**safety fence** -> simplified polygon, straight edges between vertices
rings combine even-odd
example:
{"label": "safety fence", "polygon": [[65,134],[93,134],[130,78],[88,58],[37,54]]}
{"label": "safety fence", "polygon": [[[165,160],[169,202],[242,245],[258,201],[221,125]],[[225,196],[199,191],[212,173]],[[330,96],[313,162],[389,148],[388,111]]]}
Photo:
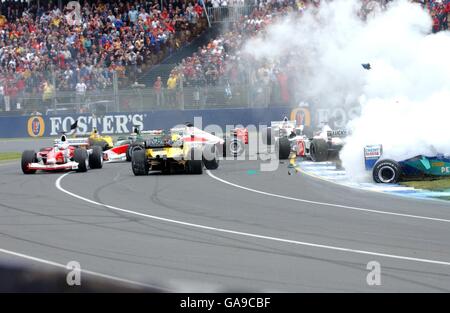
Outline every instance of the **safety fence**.
{"label": "safety fence", "polygon": [[268,107],[272,104],[278,105],[271,87],[267,86],[263,87],[254,85],[232,85],[228,84],[193,86],[187,86],[179,85],[173,88],[162,87],[158,89],[139,84],[135,84],[126,89],[106,89],[82,92],[72,91],[53,91],[50,95],[44,94],[17,94],[15,98],[0,96],[0,106],[3,110],[0,115],[26,115],[33,114],[52,115],[64,113],[93,113],[100,114],[108,112],[138,112],[151,110],[220,108],[255,107]]}
{"label": "safety fence", "polygon": [[217,23],[238,22],[241,18],[241,17],[250,15],[256,7],[255,5],[244,4],[244,1],[236,1],[228,6],[214,7],[208,7],[207,11],[210,24]]}

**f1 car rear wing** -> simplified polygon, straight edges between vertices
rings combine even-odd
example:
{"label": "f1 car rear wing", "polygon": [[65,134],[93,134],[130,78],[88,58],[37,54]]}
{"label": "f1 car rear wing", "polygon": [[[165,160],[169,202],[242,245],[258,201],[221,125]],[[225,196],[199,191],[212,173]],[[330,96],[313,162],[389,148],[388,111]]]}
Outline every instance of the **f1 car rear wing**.
{"label": "f1 car rear wing", "polygon": [[349,131],[345,129],[340,129],[338,130],[328,130],[327,133],[327,138],[344,138],[348,136],[349,135]]}
{"label": "f1 car rear wing", "polygon": [[159,135],[163,133],[165,131],[161,129],[158,130],[150,130],[142,131],[139,133],[143,134],[154,135]]}
{"label": "f1 car rear wing", "polygon": [[[172,143],[172,140],[162,140],[166,142],[159,142],[158,139],[150,138],[146,140],[146,146],[154,148],[160,147],[181,146],[183,142],[188,142],[196,144],[223,144],[224,140],[214,135],[195,127],[186,126],[184,127],[174,128],[170,129],[170,131],[166,133],[169,137],[173,134],[176,134],[180,136],[182,141],[181,145],[178,141]],[[163,136],[165,132],[164,130],[151,130],[147,131],[141,131],[141,134],[144,134],[152,136]]]}
{"label": "f1 car rear wing", "polygon": [[210,133],[204,131],[198,128],[194,127],[186,126],[188,127],[178,128],[172,128],[171,131],[172,133],[176,133],[183,137],[183,141],[188,142],[200,143],[205,144],[217,144],[217,143],[221,144],[225,143],[223,139]]}
{"label": "f1 car rear wing", "polygon": [[291,129],[296,127],[296,121],[294,120],[290,120],[292,121],[271,121],[271,127],[274,128],[289,128]]}
{"label": "f1 car rear wing", "polygon": [[58,144],[66,143],[67,144],[71,146],[78,147],[85,146],[89,146],[89,138],[68,138],[64,135],[59,139],[55,139],[55,143]]}
{"label": "f1 car rear wing", "polygon": [[365,168],[366,170],[370,170],[374,167],[376,163],[381,157],[383,153],[383,149],[381,144],[377,144],[379,145],[369,145],[364,147],[364,152]]}

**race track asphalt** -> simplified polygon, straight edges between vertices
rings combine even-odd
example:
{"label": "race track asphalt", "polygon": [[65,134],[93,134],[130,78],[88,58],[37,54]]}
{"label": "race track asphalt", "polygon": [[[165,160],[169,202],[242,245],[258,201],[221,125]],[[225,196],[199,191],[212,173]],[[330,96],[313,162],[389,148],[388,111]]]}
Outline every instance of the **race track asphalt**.
{"label": "race track asphalt", "polygon": [[[18,263],[44,269],[52,266],[33,261],[30,256],[66,265],[71,260],[79,262],[82,269],[157,286],[172,291],[352,292],[450,292],[450,203],[441,201],[417,200],[348,188],[323,181],[299,173],[288,175],[287,163],[282,163],[276,171],[260,172],[259,161],[231,161],[222,161],[219,169],[200,175],[166,175],[154,174],[143,177],[133,177],[129,163],[105,164],[103,169],[69,174],[59,180],[61,189],[55,186],[62,173],[22,175],[18,162],[0,165],[0,250],[0,260],[9,264]],[[366,267],[371,260],[381,264],[381,286],[369,286],[366,281],[369,271]],[[71,192],[79,198],[66,194],[64,190]],[[28,258],[11,254],[22,253]]]}
{"label": "race track asphalt", "polygon": [[53,138],[41,138],[33,139],[27,138],[25,139],[4,139],[0,140],[0,152],[21,152],[25,150],[34,150],[38,151],[40,148],[53,145]]}

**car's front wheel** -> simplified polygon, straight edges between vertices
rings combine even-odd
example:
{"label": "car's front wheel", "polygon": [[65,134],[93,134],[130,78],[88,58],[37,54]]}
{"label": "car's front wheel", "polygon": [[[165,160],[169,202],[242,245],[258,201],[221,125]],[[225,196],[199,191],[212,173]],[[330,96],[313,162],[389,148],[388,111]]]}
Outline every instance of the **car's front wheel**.
{"label": "car's front wheel", "polygon": [[89,165],[91,169],[99,169],[103,167],[103,151],[102,147],[98,146],[94,146],[93,148],[92,146],[92,152],[89,156]]}
{"label": "car's front wheel", "polygon": [[75,171],[80,172],[86,172],[88,169],[89,162],[88,159],[88,155],[86,150],[81,148],[77,148],[74,152],[74,161],[78,163],[78,169]]}
{"label": "car's front wheel", "polygon": [[126,161],[130,162],[132,158],[132,155],[135,151],[144,150],[144,148],[142,144],[139,144],[133,143],[129,145],[126,151]]}
{"label": "car's front wheel", "polygon": [[310,156],[312,161],[317,162],[322,162],[327,161],[328,157],[328,144],[325,139],[319,138],[317,138],[312,140],[310,147]]}
{"label": "car's front wheel", "polygon": [[23,152],[21,162],[21,167],[24,174],[32,174],[36,173],[36,170],[30,169],[29,168],[29,164],[36,162],[37,162],[37,159],[35,151],[31,150],[27,150]]}
{"label": "car's front wheel", "polygon": [[285,160],[289,158],[291,150],[291,147],[289,139],[286,137],[282,137],[277,140],[275,147],[277,155],[278,153],[279,160]]}

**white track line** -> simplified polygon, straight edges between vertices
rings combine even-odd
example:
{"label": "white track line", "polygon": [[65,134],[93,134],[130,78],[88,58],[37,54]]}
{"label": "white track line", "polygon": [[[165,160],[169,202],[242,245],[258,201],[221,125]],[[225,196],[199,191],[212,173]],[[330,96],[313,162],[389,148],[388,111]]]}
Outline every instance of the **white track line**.
{"label": "white track line", "polygon": [[[43,259],[16,252],[0,248],[0,253],[2,253],[10,255],[43,264],[52,266],[60,268],[67,270],[66,265]],[[144,287],[158,288],[161,289],[161,288],[146,284],[130,280],[117,277],[96,272],[87,270],[80,269],[80,272],[89,275],[103,278],[123,283]]]}
{"label": "white track line", "polygon": [[227,181],[216,176],[207,169],[207,174],[212,178],[218,181],[231,186],[248,191],[273,197],[294,201],[311,204],[319,205],[323,206],[334,207],[351,210],[371,213],[380,214],[391,215],[410,218],[426,220],[450,223],[450,220],[446,219],[416,215],[414,215],[384,211],[368,209],[357,207],[343,205],[330,203],[314,201],[275,194],[258,190],[243,186]]}
{"label": "white track line", "polygon": [[354,249],[318,244],[293,240],[250,233],[214,227],[175,220],[142,213],[113,206],[97,202],[68,191],[61,186],[61,182],[63,178],[70,174],[71,172],[64,174],[57,179],[55,183],[56,188],[64,193],[83,201],[113,210],[164,222],[186,226],[194,228],[235,235],[266,240],[291,244],[338,251],[347,252],[358,254],[375,256],[416,262],[449,266],[450,266],[450,262],[446,261],[435,260],[411,257],[389,254]]}

